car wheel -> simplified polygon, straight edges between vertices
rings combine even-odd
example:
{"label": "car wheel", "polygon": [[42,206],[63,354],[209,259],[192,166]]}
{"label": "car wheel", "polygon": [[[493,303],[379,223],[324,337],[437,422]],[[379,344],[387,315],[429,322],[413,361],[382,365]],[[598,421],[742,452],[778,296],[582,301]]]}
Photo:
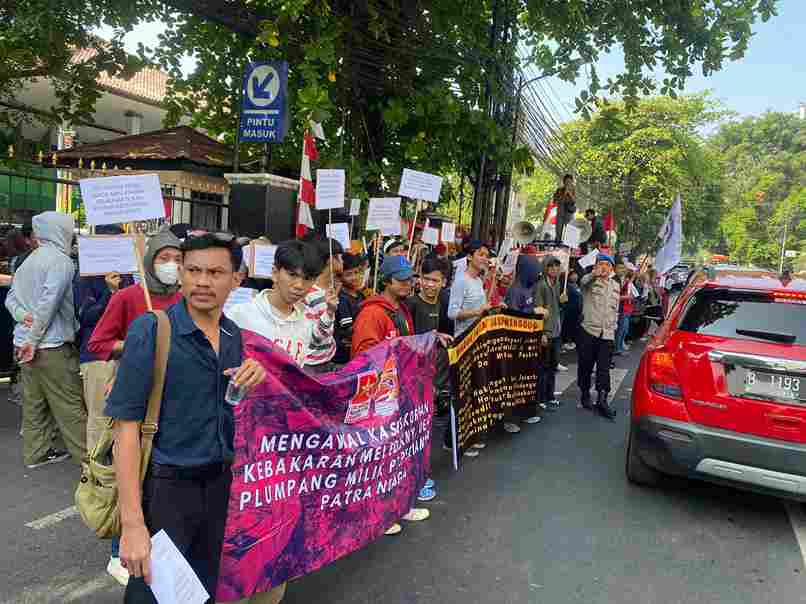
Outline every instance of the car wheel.
{"label": "car wheel", "polygon": [[631,483],[651,487],[657,486],[660,482],[661,477],[661,473],[648,465],[641,459],[634,445],[635,437],[634,432],[631,428],[629,435],[626,457],[626,476]]}

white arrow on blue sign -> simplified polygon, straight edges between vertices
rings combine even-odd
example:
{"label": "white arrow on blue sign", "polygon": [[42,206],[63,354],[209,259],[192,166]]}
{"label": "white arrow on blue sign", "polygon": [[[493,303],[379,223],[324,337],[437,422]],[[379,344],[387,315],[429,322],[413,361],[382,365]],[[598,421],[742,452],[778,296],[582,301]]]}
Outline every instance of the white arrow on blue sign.
{"label": "white arrow on blue sign", "polygon": [[244,75],[240,127],[240,139],[244,142],[260,142],[279,143],[283,141],[286,130],[286,107],[288,72],[288,63],[283,61],[252,63],[248,65]]}

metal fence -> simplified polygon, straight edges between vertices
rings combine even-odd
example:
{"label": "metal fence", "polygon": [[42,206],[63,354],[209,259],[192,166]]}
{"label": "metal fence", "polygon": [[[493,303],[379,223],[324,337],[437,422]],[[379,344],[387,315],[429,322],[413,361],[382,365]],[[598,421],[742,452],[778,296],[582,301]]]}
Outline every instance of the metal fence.
{"label": "metal fence", "polygon": [[[54,210],[73,214],[79,230],[87,227],[80,190],[79,181],[60,178],[58,167],[50,168],[34,164],[23,164],[13,169],[0,167],[0,225],[28,225],[34,215],[47,210]],[[163,187],[163,198],[166,209],[166,218],[146,221],[139,227],[147,233],[157,232],[165,224],[189,223],[195,227],[212,230],[226,229],[229,208],[223,203],[223,195],[213,195],[194,192],[191,198],[174,195],[172,187]]]}

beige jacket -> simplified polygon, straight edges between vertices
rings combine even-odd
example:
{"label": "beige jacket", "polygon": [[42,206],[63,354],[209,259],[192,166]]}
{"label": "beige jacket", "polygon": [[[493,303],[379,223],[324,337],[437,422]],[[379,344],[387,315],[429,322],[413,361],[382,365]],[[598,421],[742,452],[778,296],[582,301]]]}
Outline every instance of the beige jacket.
{"label": "beige jacket", "polygon": [[618,313],[621,287],[613,275],[607,280],[595,278],[591,273],[582,277],[580,282],[583,298],[583,317],[582,326],[588,334],[610,341],[614,341],[618,318]]}

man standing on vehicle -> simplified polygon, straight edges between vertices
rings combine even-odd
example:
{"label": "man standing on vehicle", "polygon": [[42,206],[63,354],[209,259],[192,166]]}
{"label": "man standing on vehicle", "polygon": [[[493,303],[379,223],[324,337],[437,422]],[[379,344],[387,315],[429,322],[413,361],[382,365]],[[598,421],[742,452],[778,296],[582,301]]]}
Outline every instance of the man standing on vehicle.
{"label": "man standing on vehicle", "polygon": [[611,387],[610,374],[610,366],[618,317],[620,286],[613,273],[614,261],[610,256],[600,253],[593,271],[581,279],[580,284],[583,296],[583,319],[578,342],[578,382],[581,392],[581,404],[583,408],[593,410],[590,397],[591,375],[595,364],[596,368],[597,411],[604,417],[611,420],[615,418],[616,412],[610,405],[608,399]]}
{"label": "man standing on vehicle", "polygon": [[151,386],[156,353],[157,317],[149,313],[135,320],[128,332],[115,384],[107,402],[106,415],[115,420],[115,462],[122,530],[119,554],[130,574],[124,601],[128,604],[156,603],[150,588],[150,537],[163,528],[189,563],[209,593],[215,593],[227,511],[233,456],[234,421],[232,408],[224,399],[229,380],[246,390],[264,381],[265,369],[253,359],[243,360],[240,328],[222,313],[225,301],[239,282],[240,255],[225,234],[207,234],[186,239],[182,245],[183,261],[181,276],[183,299],[166,310],[171,326],[171,340],[158,428],[155,437],[152,458],[144,483],[140,485],[140,424],[144,419]]}

